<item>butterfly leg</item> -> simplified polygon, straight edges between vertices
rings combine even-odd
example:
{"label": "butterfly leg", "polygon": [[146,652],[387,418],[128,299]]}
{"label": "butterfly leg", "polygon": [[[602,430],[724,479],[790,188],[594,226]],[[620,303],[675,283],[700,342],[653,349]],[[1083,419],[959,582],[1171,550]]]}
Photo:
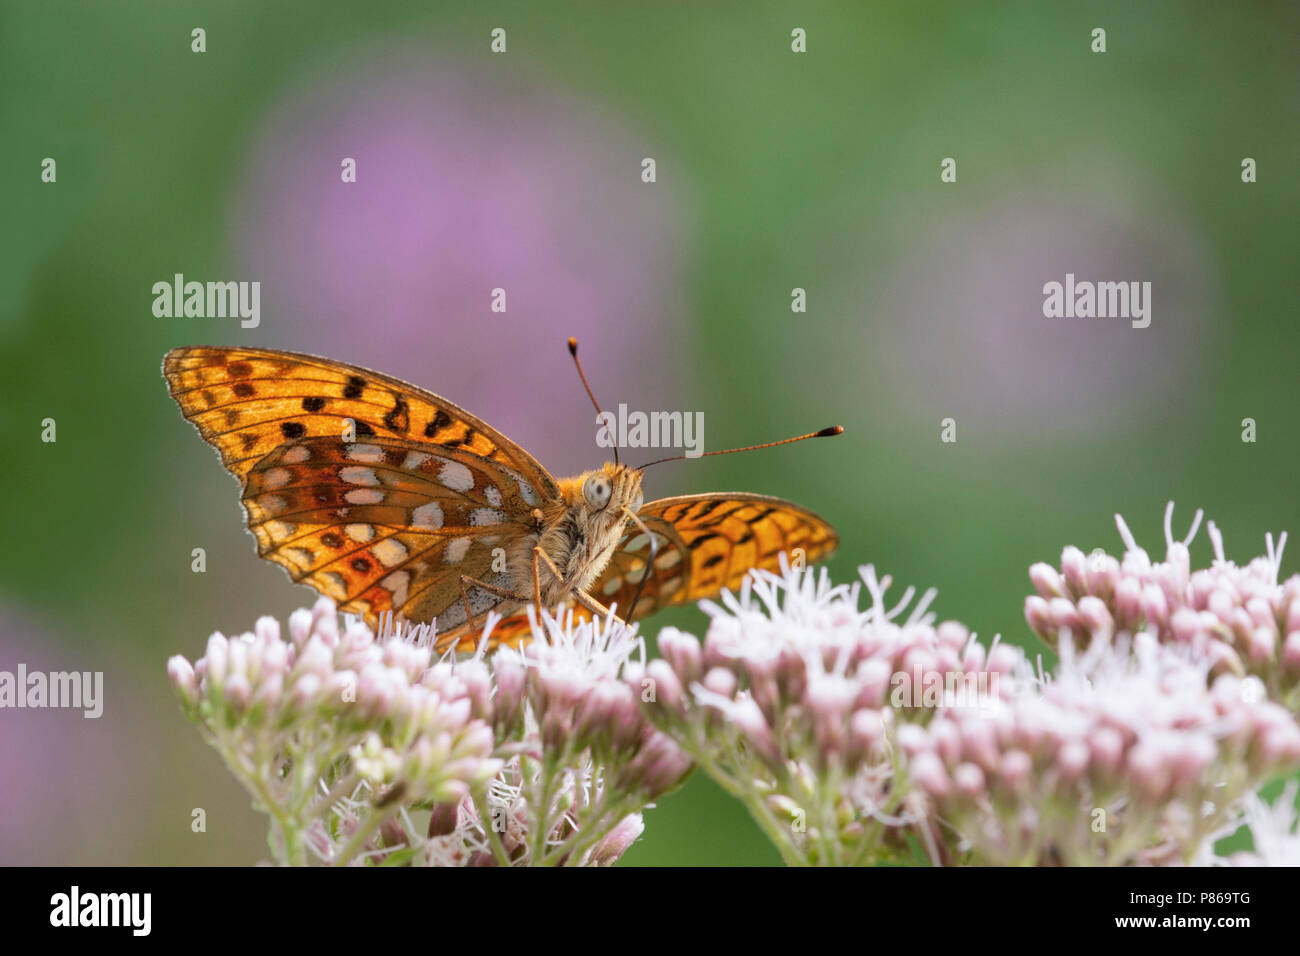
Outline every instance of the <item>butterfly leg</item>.
{"label": "butterfly leg", "polygon": [[639,529],[646,536],[649,548],[649,555],[644,565],[629,607],[625,611],[626,617],[630,620],[639,604],[642,592],[653,567],[658,553],[658,538],[637,515],[625,507],[624,512],[627,516]]}
{"label": "butterfly leg", "polygon": [[[540,584],[539,561],[544,561],[557,581],[564,581],[561,573],[548,554],[539,546],[534,546],[534,554],[533,565],[536,606],[542,607]],[[612,618],[622,623],[626,623],[623,619],[614,614],[606,607],[584,592],[576,588],[570,589],[579,604],[594,615],[603,616],[607,621]]]}
{"label": "butterfly leg", "polygon": [[611,619],[625,625],[628,621],[614,613],[607,607],[592,597],[587,593],[575,588],[573,592],[577,602],[593,614],[605,617],[608,624]]}
{"label": "butterfly leg", "polygon": [[[526,595],[519,594],[511,590],[493,585],[467,575],[462,574],[458,577],[466,614],[466,633],[473,634],[473,616],[468,596],[467,585],[502,598],[520,603],[526,603],[528,599]],[[478,638],[481,642],[482,635]]]}

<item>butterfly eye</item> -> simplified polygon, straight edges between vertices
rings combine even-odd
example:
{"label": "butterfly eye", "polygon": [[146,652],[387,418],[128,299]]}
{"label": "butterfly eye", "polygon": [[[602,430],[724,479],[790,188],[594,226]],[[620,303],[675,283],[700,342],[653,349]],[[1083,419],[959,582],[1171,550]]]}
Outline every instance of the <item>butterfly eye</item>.
{"label": "butterfly eye", "polygon": [[584,484],[583,493],[588,504],[595,509],[604,508],[609,502],[611,495],[611,484],[605,476],[596,475],[589,478]]}

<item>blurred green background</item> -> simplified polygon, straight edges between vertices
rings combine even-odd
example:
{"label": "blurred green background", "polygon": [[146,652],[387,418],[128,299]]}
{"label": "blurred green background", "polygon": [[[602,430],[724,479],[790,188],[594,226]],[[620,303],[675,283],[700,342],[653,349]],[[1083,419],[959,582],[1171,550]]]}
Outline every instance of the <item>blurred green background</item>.
{"label": "blurred green background", "polygon": [[[785,496],[820,512],[841,530],[836,579],[871,561],[902,585],[939,588],[938,614],[1037,649],[1021,617],[1030,562],[1057,559],[1064,544],[1120,550],[1112,515],[1123,512],[1141,544],[1163,555],[1162,508],[1174,498],[1180,536],[1197,506],[1208,510],[1238,563],[1262,552],[1265,531],[1298,530],[1296,398],[1300,11],[1291,3],[874,4],[166,2],[7,2],[0,10],[0,369],[5,547],[0,550],[0,668],[104,670],[107,704],[100,721],[58,711],[0,713],[0,863],[244,864],[266,857],[264,822],[176,707],[163,671],[169,654],[199,655],[210,631],[238,632],[313,599],[254,553],[230,478],[169,400],[158,370],[163,352],[182,343],[291,347],[378,368],[442,393],[497,425],[559,474],[599,464],[591,415],[562,344],[577,333],[597,395],[606,406],[704,411],[708,448],[767,440],[839,422],[845,437],[762,453],[669,465],[648,474],[647,497],[732,488]],[[758,864],[778,861],[741,809],[700,777],[652,811],[628,864]],[[1043,283],[1078,278],[1153,282],[1152,324],[1043,318]],[[262,323],[153,316],[151,286],[180,272],[190,279],[261,281]],[[705,617],[689,608],[650,620],[701,630]],[[341,158],[357,159],[358,182],[340,183]],[[1241,182],[1242,157],[1258,161],[1258,183]],[[944,157],[957,160],[957,183],[939,182]],[[207,549],[207,573],[191,572],[192,548]],[[490,311],[494,287],[508,290],[508,312]],[[1092,28],[1107,30],[1107,52],[1090,52]],[[190,832],[194,807],[207,810],[207,833]],[[807,289],[807,313],[791,312],[793,288]],[[506,29],[507,53],[488,50],[495,27]],[[793,28],[806,29],[808,53],[791,52]],[[41,442],[42,419],[57,420],[57,443]],[[956,419],[957,443],[939,441],[945,417]],[[657,182],[641,182],[642,158],[656,159]],[[57,160],[57,182],[40,181],[43,158]],[[1258,442],[1242,443],[1242,419],[1257,421]],[[193,28],[206,30],[206,53],[191,52]],[[1204,533],[1193,546],[1194,563],[1210,558]]]}

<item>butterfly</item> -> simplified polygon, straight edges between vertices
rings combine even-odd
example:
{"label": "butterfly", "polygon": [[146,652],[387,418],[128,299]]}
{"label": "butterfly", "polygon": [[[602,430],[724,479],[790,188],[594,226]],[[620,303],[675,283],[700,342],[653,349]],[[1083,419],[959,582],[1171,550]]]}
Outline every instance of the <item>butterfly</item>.
{"label": "butterfly", "polygon": [[[737,587],[752,569],[779,570],[782,554],[791,563],[818,561],[833,552],[839,540],[831,526],[809,510],[777,498],[745,493],[697,494],[643,502],[641,469],[613,462],[571,478],[556,479],[529,454],[491,426],[444,398],[387,375],[324,358],[279,350],[197,346],[167,352],[161,369],[174,401],[242,485],[242,503],[261,556],[283,566],[294,581],[308,585],[376,628],[382,620],[435,624],[438,649],[473,650],[480,625],[492,610],[504,617],[491,631],[490,646],[529,639],[528,605],[571,609],[580,617],[616,614],[630,622],[665,606],[694,602]],[[571,338],[568,344],[587,392],[595,404]],[[772,445],[843,431],[836,427]]]}

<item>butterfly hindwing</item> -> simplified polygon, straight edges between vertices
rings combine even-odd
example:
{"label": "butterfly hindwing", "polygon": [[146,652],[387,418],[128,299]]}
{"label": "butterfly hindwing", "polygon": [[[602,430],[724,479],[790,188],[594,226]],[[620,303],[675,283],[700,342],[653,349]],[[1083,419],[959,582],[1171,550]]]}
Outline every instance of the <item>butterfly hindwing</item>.
{"label": "butterfly hindwing", "polygon": [[[436,617],[440,634],[465,622],[460,574],[500,586],[504,552],[510,541],[531,531],[531,496],[511,470],[462,450],[391,438],[352,443],[322,437],[285,443],[256,463],[246,475],[243,503],[261,555],[284,566],[293,579],[333,598],[344,611],[363,614],[371,623],[390,610],[398,620],[426,623]],[[474,615],[501,604],[500,597],[470,586],[467,590]]]}
{"label": "butterfly hindwing", "polygon": [[[198,346],[174,349],[164,357],[163,371],[173,397],[207,442],[217,448],[227,469],[240,478],[267,455],[286,442],[315,437],[352,438],[361,443],[375,437],[394,438],[462,450],[511,469],[539,500],[552,498],[557,492],[555,481],[535,459],[496,430],[446,399],[381,373],[316,356],[273,350]],[[347,420],[353,423],[347,435]]]}
{"label": "butterfly hindwing", "polygon": [[625,536],[615,557],[592,589],[602,601],[617,603],[638,620],[662,607],[712,598],[724,589],[737,590],[747,573],[755,569],[779,571],[781,554],[793,564],[797,548],[807,564],[829,556],[839,542],[832,527],[811,511],[779,498],[745,493],[710,493],[662,499],[647,503],[638,515],[658,537],[658,551],[635,608],[629,607],[650,551],[647,536],[635,527]]}

